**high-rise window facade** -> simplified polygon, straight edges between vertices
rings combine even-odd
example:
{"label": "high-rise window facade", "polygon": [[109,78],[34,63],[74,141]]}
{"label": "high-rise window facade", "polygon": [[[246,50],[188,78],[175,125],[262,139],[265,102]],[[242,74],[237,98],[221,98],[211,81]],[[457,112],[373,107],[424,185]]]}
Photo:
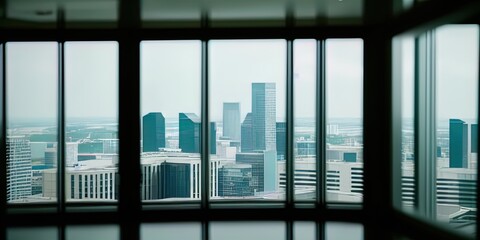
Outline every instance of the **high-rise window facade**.
{"label": "high-rise window facade", "polygon": [[165,119],[162,113],[149,113],[143,117],[143,152],[151,152],[157,151],[161,148],[165,148]]}
{"label": "high-rise window facade", "polygon": [[450,21],[467,23],[478,18],[478,3],[457,2],[377,0],[312,2],[290,1],[240,2],[236,3],[213,1],[206,3],[113,0],[98,3],[88,17],[82,15],[93,3],[19,4],[8,0],[0,20],[1,90],[0,149],[3,153],[0,216],[0,238],[11,239],[203,239],[423,239],[470,239],[478,235],[478,55],[479,25],[442,25]]}

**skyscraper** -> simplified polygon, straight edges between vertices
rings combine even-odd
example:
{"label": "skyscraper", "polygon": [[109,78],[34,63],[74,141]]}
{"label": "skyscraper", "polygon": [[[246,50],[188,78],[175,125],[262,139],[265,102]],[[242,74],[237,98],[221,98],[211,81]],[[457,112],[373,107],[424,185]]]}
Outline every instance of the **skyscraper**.
{"label": "skyscraper", "polygon": [[471,130],[470,134],[471,138],[471,153],[477,153],[478,151],[478,124],[471,124]]}
{"label": "skyscraper", "polygon": [[159,182],[160,184],[160,190],[159,199],[170,198],[186,198],[190,197],[190,175],[191,173],[190,168],[190,164],[186,163],[175,163],[165,162],[160,165],[160,174],[161,178]]}
{"label": "skyscraper", "polygon": [[249,164],[227,164],[218,169],[218,195],[224,197],[229,197],[233,196],[237,197],[252,196],[254,195],[253,187],[251,186],[252,178],[252,166]]}
{"label": "skyscraper", "polygon": [[52,143],[48,143],[47,146],[46,150],[45,148],[44,164],[46,168],[53,168],[57,166],[57,148],[56,144]]}
{"label": "skyscraper", "polygon": [[277,155],[277,159],[285,159],[286,149],[286,122],[277,122],[276,125],[276,145]]}
{"label": "skyscraper", "polygon": [[459,119],[450,119],[449,124],[449,151],[450,155],[449,168],[468,168],[468,125],[463,121]]}
{"label": "skyscraper", "polygon": [[7,186],[7,201],[15,200],[24,198],[32,195],[32,172],[31,151],[30,147],[29,142],[25,137],[21,136],[8,136],[7,139]]}
{"label": "skyscraper", "polygon": [[245,118],[241,126],[241,152],[252,152],[254,148],[253,143],[253,128],[252,117],[252,113],[248,113]]}
{"label": "skyscraper", "polygon": [[254,150],[259,150],[276,151],[276,90],[275,83],[252,83],[252,112],[253,134],[253,142]]}
{"label": "skyscraper", "polygon": [[210,122],[210,154],[216,154],[216,123],[214,122]]}
{"label": "skyscraper", "polygon": [[179,146],[182,152],[191,153],[200,153],[200,119],[196,114],[192,113],[179,113]]}
{"label": "skyscraper", "polygon": [[151,112],[143,117],[143,152],[156,152],[160,148],[165,148],[165,119],[162,113],[158,112]]}
{"label": "skyscraper", "polygon": [[[200,119],[196,114],[192,113],[179,113],[179,146],[182,152],[191,153],[200,153],[200,137],[201,123]],[[210,126],[210,154],[216,154],[216,123],[211,121]]]}
{"label": "skyscraper", "polygon": [[247,153],[238,153],[236,156],[236,164],[250,164],[252,167],[252,178],[251,185],[255,192],[271,192],[277,190],[277,164],[275,151],[261,151],[263,152]]}
{"label": "skyscraper", "polygon": [[223,103],[223,136],[226,137],[230,138],[232,140],[240,140],[241,125],[240,124],[240,103],[236,102],[231,102],[229,103]]}
{"label": "skyscraper", "polygon": [[316,154],[316,142],[311,140],[299,140],[301,141],[296,141],[296,145],[297,153],[298,156],[315,156]]}

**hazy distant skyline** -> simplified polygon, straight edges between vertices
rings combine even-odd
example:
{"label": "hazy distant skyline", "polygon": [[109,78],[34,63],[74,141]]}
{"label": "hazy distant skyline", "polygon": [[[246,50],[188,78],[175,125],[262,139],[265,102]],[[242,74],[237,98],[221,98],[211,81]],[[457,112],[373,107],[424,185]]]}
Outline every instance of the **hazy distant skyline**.
{"label": "hazy distant skyline", "polygon": [[[277,121],[285,118],[286,55],[286,40],[275,40],[209,41],[210,119],[221,122],[223,102],[241,102],[241,121],[251,109],[251,82],[276,82]],[[177,118],[179,112],[193,112],[200,116],[201,58],[201,41],[143,41],[141,45],[141,116],[149,112],[163,112],[166,118]],[[118,118],[118,42],[70,42],[65,45],[66,81],[66,118]],[[9,119],[57,119],[58,46],[56,42],[45,42],[27,43],[7,43],[6,75],[7,79],[7,109]],[[478,26],[467,25],[453,28],[445,27],[437,29],[437,96],[438,118],[476,118],[478,68]],[[361,118],[363,95],[363,44],[361,39],[328,39],[327,44],[326,68],[327,86],[327,117],[332,118]],[[315,57],[316,44],[314,40],[295,41],[294,63],[295,118],[314,118],[316,66]],[[412,75],[413,65],[407,61],[406,74]],[[464,84],[459,84],[460,78]]]}

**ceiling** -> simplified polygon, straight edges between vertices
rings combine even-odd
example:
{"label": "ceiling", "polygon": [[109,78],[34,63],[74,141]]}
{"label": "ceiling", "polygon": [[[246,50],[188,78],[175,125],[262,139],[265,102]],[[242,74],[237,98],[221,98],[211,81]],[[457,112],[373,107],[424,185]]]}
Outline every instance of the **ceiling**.
{"label": "ceiling", "polygon": [[[193,27],[199,26],[203,9],[207,14],[211,27],[272,26],[281,26],[285,25],[290,2],[295,26],[306,26],[320,24],[357,24],[362,21],[363,9],[363,0],[234,0],[141,0],[141,19],[144,27]],[[64,9],[65,22],[67,26],[104,27],[115,27],[118,20],[119,0],[6,0],[5,13],[3,25],[8,27],[25,26],[38,26],[47,25],[56,26],[59,9]]]}

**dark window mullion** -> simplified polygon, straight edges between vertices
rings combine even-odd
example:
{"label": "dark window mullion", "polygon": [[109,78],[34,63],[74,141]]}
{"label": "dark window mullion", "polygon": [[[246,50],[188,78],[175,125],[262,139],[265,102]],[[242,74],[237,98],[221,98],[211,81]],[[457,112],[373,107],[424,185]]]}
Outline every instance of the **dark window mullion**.
{"label": "dark window mullion", "polygon": [[[5,63],[6,55],[5,46],[7,45],[3,41],[0,46],[0,58],[1,56],[0,71],[1,82],[0,89],[1,93],[0,104],[1,111],[0,126],[0,153],[4,161],[0,161],[0,176],[6,176],[0,178],[0,214],[2,219],[6,219],[7,195],[7,190],[6,188],[7,184],[7,180],[6,178],[7,174],[6,151],[6,84]],[[0,221],[0,239],[6,239],[6,221]]]}
{"label": "dark window mullion", "polygon": [[[478,186],[480,186],[480,177],[480,167],[478,163],[477,165],[477,178],[476,182],[477,190],[476,209],[477,207],[476,216],[476,220],[480,219],[480,214],[478,210],[479,208],[480,210],[480,199],[478,199]],[[480,232],[480,224],[477,222],[476,225],[476,237],[479,238]],[[480,119],[480,105],[477,105],[477,121],[479,121]],[[477,98],[478,96],[477,102],[479,102],[480,104],[480,84],[478,84],[479,88],[477,90]],[[479,45],[478,47],[479,51],[478,55],[480,58],[480,40],[477,44]],[[480,142],[477,141],[477,149],[480,149]],[[477,127],[477,136],[479,136],[480,131]],[[478,79],[479,77],[478,82],[480,82],[480,74],[477,75]],[[478,63],[479,63],[478,69],[480,69],[480,59],[479,59]],[[480,38],[480,30],[479,32],[479,40]],[[480,25],[476,25],[479,27],[480,29]]]}
{"label": "dark window mullion", "polygon": [[436,90],[433,75],[433,45],[434,32],[427,32],[416,40],[415,52],[416,52],[416,74],[415,119],[415,129],[419,129],[415,133],[415,161],[417,161],[415,165],[415,175],[416,197],[415,201],[417,209],[422,216],[432,219],[436,219],[436,155],[436,142],[435,93]]}
{"label": "dark window mullion", "polygon": [[316,52],[317,51],[316,57],[317,67],[316,72],[317,78],[316,82],[317,86],[316,128],[316,146],[317,150],[316,155],[316,161],[317,177],[316,181],[317,185],[316,194],[317,207],[324,209],[326,204],[325,200],[326,190],[325,186],[326,166],[326,136],[325,132],[326,126],[326,87],[325,82],[326,76],[325,65],[326,67],[325,56],[325,39],[317,40]]}
{"label": "dark window mullion", "polygon": [[287,63],[286,72],[287,76],[286,89],[286,130],[286,171],[286,204],[287,208],[293,207],[294,203],[294,151],[293,153],[294,145],[294,119],[293,114],[294,116],[293,93],[294,95],[293,86],[293,40],[289,39],[287,41]]}
{"label": "dark window mullion", "polygon": [[120,184],[118,196],[119,196],[120,234],[120,240],[138,240],[140,237],[140,212],[142,208],[140,193],[141,175],[140,152],[140,46],[140,41],[138,37],[138,30],[141,26],[141,5],[140,1],[119,0],[119,27],[121,31],[119,38],[119,108],[119,126],[118,130],[119,142],[119,178]]}
{"label": "dark window mullion", "polygon": [[[326,75],[325,71],[326,67],[325,56],[326,56],[325,49],[325,39],[317,40],[316,49],[316,82],[317,86],[316,103],[316,169],[317,172],[316,177],[316,207],[323,211],[326,209],[326,181],[326,136],[325,132],[326,126],[326,87],[325,83]],[[320,240],[325,239],[324,222],[316,222],[317,239]]]}
{"label": "dark window mullion", "polygon": [[141,176],[140,163],[140,146],[139,142],[140,136],[140,82],[131,79],[138,79],[139,73],[139,68],[140,52],[139,42],[134,39],[123,36],[119,43],[119,114],[119,178],[120,184],[119,191],[119,209],[121,228],[121,240],[132,239],[134,240],[139,238],[139,215],[141,210],[140,187]]}
{"label": "dark window mullion", "polygon": [[288,220],[286,223],[286,240],[294,240],[294,221],[292,220]]}
{"label": "dark window mullion", "polygon": [[203,210],[209,208],[210,188],[210,163],[209,159],[210,135],[209,131],[211,130],[209,126],[209,109],[208,74],[208,41],[202,41],[201,46],[201,115],[201,142],[200,140],[201,148],[201,191],[201,206]]}
{"label": "dark window mullion", "polygon": [[[208,40],[202,40],[201,45],[201,118],[201,139],[200,143],[201,150],[200,183],[201,189],[200,193],[201,199],[201,209],[205,210],[209,208],[210,192],[210,160],[209,156],[210,152],[210,130],[211,132],[209,121],[209,96],[208,55]],[[208,217],[202,223],[202,240],[209,240],[209,220]]]}
{"label": "dark window mullion", "polygon": [[[58,42],[58,92],[57,127],[57,210],[61,218],[63,218],[65,213],[65,170],[64,166],[65,146],[65,135],[64,137],[65,129],[65,42]],[[65,240],[65,224],[61,220],[62,224],[59,226],[59,240]]]}

